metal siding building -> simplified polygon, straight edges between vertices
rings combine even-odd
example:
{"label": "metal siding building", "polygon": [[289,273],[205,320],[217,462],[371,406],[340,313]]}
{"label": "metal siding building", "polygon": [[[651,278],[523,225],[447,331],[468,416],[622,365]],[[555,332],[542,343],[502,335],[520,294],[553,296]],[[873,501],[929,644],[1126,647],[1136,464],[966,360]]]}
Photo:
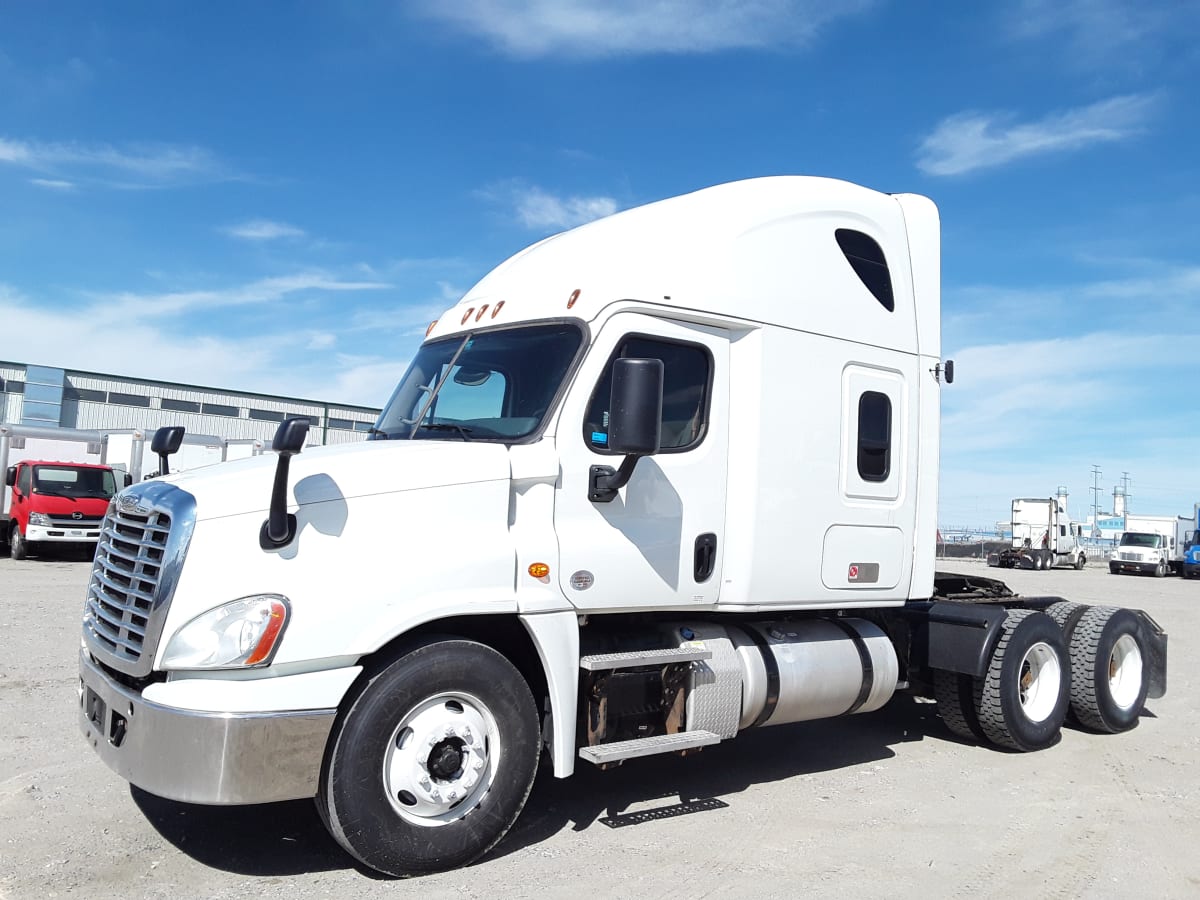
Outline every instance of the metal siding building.
{"label": "metal siding building", "polygon": [[0,360],[0,423],[103,431],[134,430],[149,432],[166,425],[182,425],[188,433],[212,435],[228,440],[259,440],[269,445],[280,421],[287,417],[306,416],[311,420],[308,445],[339,444],[363,440],[381,410],[373,408],[245,392],[19,363]]}

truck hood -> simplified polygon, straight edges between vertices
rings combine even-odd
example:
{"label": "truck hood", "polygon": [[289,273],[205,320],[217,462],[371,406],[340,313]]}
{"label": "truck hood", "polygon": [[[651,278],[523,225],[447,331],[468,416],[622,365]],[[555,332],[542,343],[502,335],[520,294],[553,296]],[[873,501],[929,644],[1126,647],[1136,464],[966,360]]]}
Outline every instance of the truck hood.
{"label": "truck hood", "polygon": [[[288,480],[288,503],[292,506],[495,480],[507,480],[510,476],[509,450],[503,444],[405,440],[401,441],[375,441],[307,449],[291,459]],[[278,457],[272,453],[255,458],[221,463],[158,479],[173,484],[195,497],[197,521],[268,510]]]}
{"label": "truck hood", "polygon": [[40,512],[57,517],[70,517],[74,513],[102,518],[107,510],[110,497],[68,497],[39,493],[35,493],[29,500],[28,512]]}

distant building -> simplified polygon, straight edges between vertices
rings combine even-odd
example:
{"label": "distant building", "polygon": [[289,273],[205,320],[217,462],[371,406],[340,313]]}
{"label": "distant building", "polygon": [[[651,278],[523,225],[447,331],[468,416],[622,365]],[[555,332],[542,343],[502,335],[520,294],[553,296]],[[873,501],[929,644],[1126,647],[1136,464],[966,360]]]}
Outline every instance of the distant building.
{"label": "distant building", "polygon": [[262,394],[30,364],[0,361],[0,424],[107,431],[136,429],[150,432],[164,425],[182,425],[190,433],[216,436],[228,440],[260,440],[269,445],[279,423],[288,417],[305,416],[310,420],[309,444],[338,444],[363,440],[381,410],[333,402]]}

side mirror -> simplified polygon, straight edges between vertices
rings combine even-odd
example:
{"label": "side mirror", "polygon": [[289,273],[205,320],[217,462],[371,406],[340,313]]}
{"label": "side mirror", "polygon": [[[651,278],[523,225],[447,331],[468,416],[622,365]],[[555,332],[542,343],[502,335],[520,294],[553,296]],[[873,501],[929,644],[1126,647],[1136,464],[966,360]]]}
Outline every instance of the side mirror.
{"label": "side mirror", "polygon": [[663,395],[664,369],[662,360],[623,358],[615,361],[610,405],[609,448],[615,452],[629,455],[642,456],[656,454],[660,448]]}
{"label": "side mirror", "polygon": [[160,473],[165,476],[169,474],[168,457],[178,451],[182,442],[185,430],[182,426],[160,427],[155,433],[151,442],[151,449],[153,453],[157,454],[160,460]]}
{"label": "side mirror", "polygon": [[610,401],[608,445],[611,450],[626,455],[618,470],[608,466],[591,466],[589,476],[589,499],[593,502],[611,502],[630,479],[639,458],[657,453],[660,448],[664,376],[662,360],[623,358],[614,362],[612,390]]}
{"label": "side mirror", "polygon": [[278,549],[290,543],[295,536],[297,528],[296,516],[287,513],[287,486],[290,457],[302,452],[310,425],[310,420],[305,417],[284,419],[278,427],[272,443],[272,449],[278,453],[278,458],[268,516],[260,530],[260,547],[265,550]]}
{"label": "side mirror", "polygon": [[11,466],[6,470],[5,477],[5,486],[15,486],[17,470],[16,466]]}
{"label": "side mirror", "polygon": [[946,360],[944,367],[945,380],[947,384],[952,384],[954,381],[955,371],[954,360]]}
{"label": "side mirror", "polygon": [[126,473],[123,478],[123,482],[125,487],[130,487],[133,483],[133,478],[132,474]]}
{"label": "side mirror", "polygon": [[294,455],[302,451],[310,425],[310,419],[297,417],[284,420],[279,426],[273,439],[271,449],[281,454]]}

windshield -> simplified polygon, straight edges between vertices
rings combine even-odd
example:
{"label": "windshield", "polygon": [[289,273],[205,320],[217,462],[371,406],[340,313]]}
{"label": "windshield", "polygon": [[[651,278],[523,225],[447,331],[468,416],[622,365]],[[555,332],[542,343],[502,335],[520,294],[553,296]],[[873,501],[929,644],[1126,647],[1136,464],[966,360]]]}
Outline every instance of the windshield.
{"label": "windshield", "polygon": [[113,472],[107,469],[41,465],[34,467],[32,488],[35,493],[68,497],[96,497],[108,499],[114,495],[116,490]]}
{"label": "windshield", "polygon": [[514,442],[535,433],[550,410],[584,338],[580,326],[561,322],[471,334],[427,343],[421,347],[372,433],[375,439],[425,439]]}
{"label": "windshield", "polygon": [[1162,536],[1156,534],[1142,533],[1123,533],[1121,540],[1120,545],[1125,546],[1153,548],[1162,548]]}

